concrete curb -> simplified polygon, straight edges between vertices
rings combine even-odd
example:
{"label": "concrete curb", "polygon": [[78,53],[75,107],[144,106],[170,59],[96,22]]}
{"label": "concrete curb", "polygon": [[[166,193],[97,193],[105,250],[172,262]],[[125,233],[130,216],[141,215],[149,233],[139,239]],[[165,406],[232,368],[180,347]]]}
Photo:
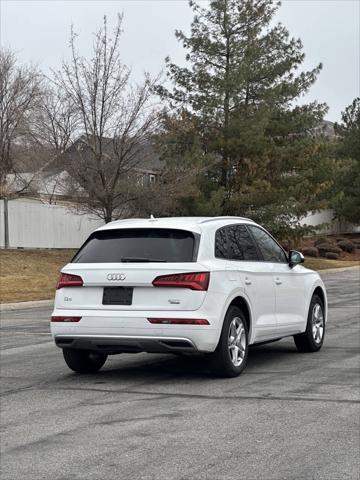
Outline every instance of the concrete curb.
{"label": "concrete curb", "polygon": [[352,266],[350,267],[346,267],[327,269],[317,270],[318,274],[329,273],[341,272],[346,271],[359,270],[359,274],[360,272],[360,266]]}
{"label": "concrete curb", "polygon": [[5,311],[17,310],[33,308],[44,307],[52,306],[54,304],[54,300],[42,300],[40,301],[32,301],[22,302],[12,303],[0,304],[0,312]]}
{"label": "concrete curb", "polygon": [[[14,303],[0,304],[0,312],[3,311],[19,310],[24,309],[53,306],[55,300],[42,300],[40,301],[36,301],[20,302]],[[332,273],[352,270],[359,270],[360,274],[360,266],[354,266],[350,267],[345,267],[329,269],[318,270],[319,275],[320,274]]]}

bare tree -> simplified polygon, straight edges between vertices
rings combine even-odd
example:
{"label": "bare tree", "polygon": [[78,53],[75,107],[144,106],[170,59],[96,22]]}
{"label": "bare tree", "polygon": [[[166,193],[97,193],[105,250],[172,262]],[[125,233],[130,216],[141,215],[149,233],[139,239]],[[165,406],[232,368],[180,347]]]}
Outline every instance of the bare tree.
{"label": "bare tree", "polygon": [[75,110],[78,122],[76,130],[79,134],[79,139],[67,150],[67,170],[73,180],[72,195],[81,212],[95,214],[107,222],[130,212],[131,203],[136,199],[140,180],[136,174],[136,167],[143,162],[147,151],[146,147],[156,129],[158,118],[156,107],[153,101],[153,88],[158,79],[153,80],[146,74],[143,83],[134,87],[130,82],[130,69],[122,63],[120,56],[120,44],[122,18],[120,14],[113,33],[109,33],[106,16],[103,25],[95,35],[93,47],[93,55],[91,59],[84,58],[77,52],[76,43],[77,36],[73,29],[70,41],[71,53],[71,61],[63,63],[61,71],[57,73],[54,80],[63,97],[67,98]]}
{"label": "bare tree", "polygon": [[41,98],[32,118],[30,137],[34,144],[40,152],[41,161],[37,173],[39,179],[45,180],[41,186],[46,194],[46,200],[51,204],[57,193],[66,194],[69,188],[68,175],[64,170],[66,170],[65,154],[67,150],[74,142],[78,133],[78,114],[74,105],[71,99],[49,79],[46,79],[46,84]]}
{"label": "bare tree", "polygon": [[174,112],[164,109],[160,116],[160,125],[155,140],[155,148],[162,162],[162,167],[155,184],[151,184],[144,188],[136,201],[136,214],[140,216],[152,214],[156,216],[164,216],[181,215],[189,210],[189,205],[196,205],[203,215],[212,215],[218,212],[216,204],[218,196],[223,193],[220,191],[204,202],[199,185],[200,178],[208,178],[211,182],[211,172],[219,166],[220,160],[217,156],[210,154],[205,154],[201,138],[197,134],[193,120],[186,112]]}
{"label": "bare tree", "polygon": [[74,141],[78,128],[78,115],[73,101],[52,82],[48,82],[40,101],[33,120],[32,135],[37,142],[53,153],[46,166],[63,155],[67,149]]}
{"label": "bare tree", "polygon": [[183,199],[191,197],[195,199],[199,193],[197,182],[199,175],[204,172],[204,168],[198,163],[194,162],[191,166],[183,162],[175,164],[167,163],[163,168],[157,179],[156,183],[145,186],[139,191],[134,206],[134,213],[138,216],[148,216],[152,214],[157,217],[174,215],[179,214],[179,203]]}
{"label": "bare tree", "polygon": [[29,187],[33,178],[21,174],[21,169],[16,160],[16,152],[24,148],[28,140],[27,136],[32,112],[36,106],[41,94],[41,75],[35,67],[19,66],[14,53],[5,49],[0,49],[0,198],[4,199],[5,241],[5,247],[9,247],[8,216],[8,199],[17,195]]}
{"label": "bare tree", "polygon": [[18,66],[14,53],[9,50],[2,50],[0,52],[0,182],[1,194],[6,186],[6,178],[9,173],[17,173],[16,163],[14,153],[15,147],[20,145],[24,137],[28,132],[30,117],[34,110],[40,97],[41,91],[41,75],[35,67]]}

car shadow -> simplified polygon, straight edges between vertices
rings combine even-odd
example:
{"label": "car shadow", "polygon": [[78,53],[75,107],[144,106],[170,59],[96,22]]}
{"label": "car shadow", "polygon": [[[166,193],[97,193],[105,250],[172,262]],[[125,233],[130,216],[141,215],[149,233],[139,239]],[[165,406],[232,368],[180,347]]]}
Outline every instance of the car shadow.
{"label": "car shadow", "polygon": [[[204,355],[140,354],[125,354],[125,358],[121,355],[110,357],[102,370],[94,374],[81,375],[82,383],[101,384],[117,380],[130,381],[159,382],[178,380],[187,381],[216,379],[211,370],[208,358]],[[261,373],[265,371],[281,369],[282,362],[285,366],[288,359],[293,358],[297,351],[291,341],[283,341],[264,345],[250,347],[248,361],[243,375]],[[79,378],[79,374],[68,374],[67,379],[71,381]]]}
{"label": "car shadow", "polygon": [[248,360],[247,369],[254,370],[265,365],[268,367],[275,364],[278,367],[282,362],[286,362],[286,360],[294,357],[294,354],[299,356],[299,354],[292,340],[285,339],[285,340],[273,342],[268,344],[260,345],[259,346],[255,345],[250,347]]}

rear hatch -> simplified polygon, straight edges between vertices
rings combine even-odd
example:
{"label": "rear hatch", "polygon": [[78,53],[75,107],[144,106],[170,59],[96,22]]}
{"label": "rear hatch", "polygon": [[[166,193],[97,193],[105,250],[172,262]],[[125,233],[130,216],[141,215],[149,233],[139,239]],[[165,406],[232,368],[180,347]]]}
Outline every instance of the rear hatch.
{"label": "rear hatch", "polygon": [[94,232],[77,253],[71,263],[63,269],[63,280],[56,296],[56,307],[66,309],[93,309],[126,311],[143,310],[197,310],[203,302],[207,291],[208,274],[200,275],[181,275],[204,272],[204,267],[196,261],[200,238],[200,234],[184,230],[159,228],[144,228],[128,229],[122,228]]}

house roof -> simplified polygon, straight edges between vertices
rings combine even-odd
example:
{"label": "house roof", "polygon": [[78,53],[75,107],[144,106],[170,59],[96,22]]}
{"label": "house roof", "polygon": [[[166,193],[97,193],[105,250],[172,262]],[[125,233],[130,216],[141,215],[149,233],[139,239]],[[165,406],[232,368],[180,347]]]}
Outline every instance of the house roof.
{"label": "house roof", "polygon": [[[149,141],[140,146],[136,155],[132,162],[134,166],[134,170],[142,171],[145,173],[158,173],[162,167],[162,162],[153,145]],[[80,152],[84,155],[86,155],[86,143],[83,136],[79,138],[66,150],[64,158],[60,159],[50,167],[53,170],[57,171],[65,169],[70,169],[72,162],[76,161],[76,157]],[[114,141],[110,138],[103,138],[103,147],[105,152],[110,156],[114,150]]]}
{"label": "house roof", "polygon": [[66,186],[66,182],[69,175],[65,170],[54,174],[50,174],[43,171],[41,171],[34,173],[30,172],[26,172],[19,174],[7,174],[7,183],[11,191],[15,192],[22,190],[24,194],[33,193],[40,195],[46,195],[67,196],[68,192]]}

